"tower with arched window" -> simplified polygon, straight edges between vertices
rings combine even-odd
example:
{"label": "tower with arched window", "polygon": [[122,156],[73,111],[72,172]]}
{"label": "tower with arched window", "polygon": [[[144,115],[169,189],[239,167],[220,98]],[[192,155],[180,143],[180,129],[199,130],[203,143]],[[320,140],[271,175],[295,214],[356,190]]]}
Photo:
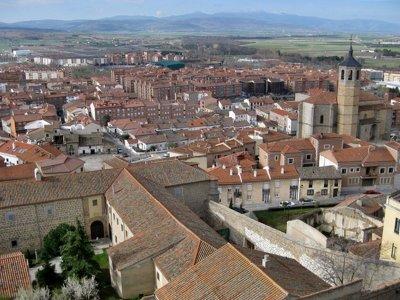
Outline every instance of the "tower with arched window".
{"label": "tower with arched window", "polygon": [[350,48],[345,60],[339,64],[337,101],[338,105],[338,119],[337,130],[339,134],[347,134],[356,137],[358,132],[358,122],[360,90],[360,82],[361,64],[354,58],[352,44],[350,44]]}

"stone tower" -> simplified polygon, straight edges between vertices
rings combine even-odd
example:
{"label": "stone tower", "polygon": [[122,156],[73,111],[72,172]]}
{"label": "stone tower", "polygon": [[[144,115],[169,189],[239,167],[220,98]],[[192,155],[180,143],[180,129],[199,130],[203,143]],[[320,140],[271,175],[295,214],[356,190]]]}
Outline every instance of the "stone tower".
{"label": "stone tower", "polygon": [[353,56],[353,50],[351,42],[349,51],[343,62],[339,64],[338,85],[337,101],[338,105],[338,117],[337,132],[340,134],[347,134],[356,137],[358,133],[359,95],[360,97],[360,81],[361,65]]}

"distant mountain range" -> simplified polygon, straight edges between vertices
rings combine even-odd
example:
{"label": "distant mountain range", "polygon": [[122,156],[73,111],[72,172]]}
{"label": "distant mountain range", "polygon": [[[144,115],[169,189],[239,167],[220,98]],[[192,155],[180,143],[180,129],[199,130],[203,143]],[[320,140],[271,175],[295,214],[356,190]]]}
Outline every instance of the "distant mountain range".
{"label": "distant mountain range", "polygon": [[73,32],[107,32],[130,33],[171,33],[194,34],[230,34],[234,35],[249,34],[253,35],[272,34],[317,34],[350,33],[400,34],[400,24],[381,21],[356,19],[352,20],[335,20],[286,14],[275,14],[263,12],[253,12],[251,13],[217,13],[213,14],[197,13],[165,17],[131,16],[118,16],[95,20],[39,20],[10,23],[0,23],[0,29],[27,29],[50,30]]}

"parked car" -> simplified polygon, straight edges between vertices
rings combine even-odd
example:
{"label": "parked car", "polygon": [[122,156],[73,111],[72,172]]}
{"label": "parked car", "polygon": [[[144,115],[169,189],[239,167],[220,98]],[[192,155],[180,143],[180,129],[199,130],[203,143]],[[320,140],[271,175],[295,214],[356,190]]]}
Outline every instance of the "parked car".
{"label": "parked car", "polygon": [[303,204],[313,203],[316,201],[310,198],[302,198],[304,199],[300,199],[299,202]]}
{"label": "parked car", "polygon": [[291,201],[281,201],[280,204],[281,207],[290,207],[295,205],[295,203]]}

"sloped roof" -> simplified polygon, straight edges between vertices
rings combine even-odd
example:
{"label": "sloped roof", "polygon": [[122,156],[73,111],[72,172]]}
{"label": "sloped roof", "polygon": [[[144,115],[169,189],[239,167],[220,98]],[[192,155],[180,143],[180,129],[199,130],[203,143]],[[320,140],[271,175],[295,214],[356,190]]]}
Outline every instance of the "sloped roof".
{"label": "sloped roof", "polygon": [[9,297],[11,298],[14,297],[20,288],[27,289],[31,287],[31,284],[28,264],[24,256],[21,252],[16,252],[0,255],[0,296]]}
{"label": "sloped roof", "polygon": [[246,300],[285,299],[289,294],[235,248],[231,245],[227,244],[208,256],[208,257],[190,268],[171,282],[154,292],[158,300],[189,299],[194,300],[199,299],[227,299]]}
{"label": "sloped roof", "polygon": [[117,169],[111,169],[99,171],[76,173],[72,174],[43,178],[40,182],[33,179],[29,180],[23,180],[0,183],[0,208],[10,207],[49,202],[66,199],[71,199],[95,195],[104,194],[121,171]]}
{"label": "sloped roof", "polygon": [[127,168],[131,174],[135,175],[139,175],[147,179],[160,184],[165,187],[186,184],[196,182],[206,181],[210,179],[208,175],[202,169],[194,168],[186,163],[176,159],[162,159],[164,160],[159,160],[148,162],[137,163],[129,165]]}
{"label": "sloped roof", "polygon": [[108,252],[116,268],[122,269],[144,259],[160,257],[158,261],[168,277],[173,277],[184,270],[190,265],[194,264],[196,255],[198,251],[197,243],[203,241],[217,249],[227,242],[205,223],[199,217],[180,201],[175,198],[162,186],[134,173],[124,170],[106,194],[107,200],[120,216],[125,225],[134,233],[133,237],[109,249]]}

